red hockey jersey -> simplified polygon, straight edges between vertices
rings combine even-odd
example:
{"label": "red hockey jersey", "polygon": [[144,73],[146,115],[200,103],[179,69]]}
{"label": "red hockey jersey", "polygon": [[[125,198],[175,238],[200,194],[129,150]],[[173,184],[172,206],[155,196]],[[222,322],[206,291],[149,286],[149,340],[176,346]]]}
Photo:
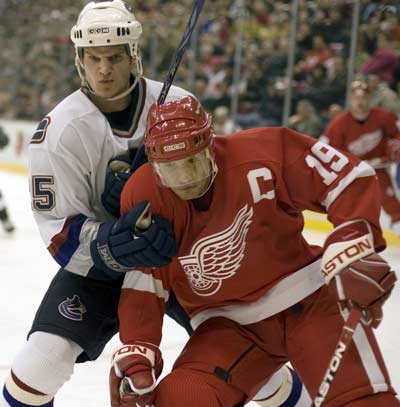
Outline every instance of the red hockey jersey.
{"label": "red hockey jersey", "polygon": [[327,142],[332,146],[350,152],[363,160],[369,161],[372,165],[387,162],[387,141],[392,138],[396,138],[400,140],[400,124],[395,114],[380,108],[372,108],[366,120],[362,122],[356,120],[352,115],[350,111],[346,111],[340,114],[332,120],[324,132],[323,136],[327,138]]}
{"label": "red hockey jersey", "polygon": [[160,187],[150,165],[146,164],[133,174],[127,183],[122,194],[121,206],[123,214],[143,199],[151,202],[151,210],[172,222],[178,247],[178,253],[169,266],[162,269],[150,269],[136,270],[126,273],[119,308],[121,340],[125,343],[135,340],[147,341],[156,344],[160,342],[164,304],[171,289],[190,316],[194,327],[213,316],[223,316],[244,324],[254,323],[286,309],[317,290],[324,282],[320,272],[321,248],[307,243],[302,234],[304,224],[302,211],[306,209],[328,213],[329,220],[335,225],[353,219],[364,218],[371,224],[377,249],[382,249],[385,245],[379,226],[379,193],[374,170],[366,164],[325,144],[286,128],[259,128],[239,132],[229,137],[215,137],[215,157],[218,169],[208,210],[197,210],[194,201],[182,201],[169,189]]}

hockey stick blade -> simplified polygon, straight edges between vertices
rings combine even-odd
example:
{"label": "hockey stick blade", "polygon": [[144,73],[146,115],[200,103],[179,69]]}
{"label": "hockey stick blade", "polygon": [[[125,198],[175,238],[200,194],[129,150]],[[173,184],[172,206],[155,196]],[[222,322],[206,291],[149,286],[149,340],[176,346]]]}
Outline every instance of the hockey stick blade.
{"label": "hockey stick blade", "polygon": [[323,405],[329,391],[329,390],[333,383],[343,358],[345,355],[348,348],[351,343],[355,330],[361,319],[362,315],[362,310],[357,307],[353,307],[351,310],[347,320],[344,325],[342,332],[332,357],[329,362],[329,364],[322,381],[318,389],[318,392],[313,402],[312,407],[319,407]]}
{"label": "hockey stick blade", "polygon": [[[193,32],[204,4],[204,0],[195,0],[194,6],[180,43],[173,57],[166,76],[164,83],[157,100],[157,104],[163,104],[165,101],[171,86],[174,80],[175,76]],[[139,167],[143,160],[144,152],[144,146],[142,141],[137,151],[131,166],[131,172],[134,172]]]}

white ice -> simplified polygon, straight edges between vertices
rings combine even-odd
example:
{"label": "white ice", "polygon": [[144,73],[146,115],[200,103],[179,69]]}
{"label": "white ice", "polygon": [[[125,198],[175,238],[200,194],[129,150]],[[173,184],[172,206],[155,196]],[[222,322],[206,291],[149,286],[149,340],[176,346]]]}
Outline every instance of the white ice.
{"label": "white ice", "polygon": [[[17,229],[13,237],[6,236],[0,229],[0,383],[5,378],[14,356],[23,344],[38,305],[58,267],[44,247],[31,214],[28,190],[28,181],[26,177],[0,171],[0,186]],[[118,338],[114,337],[98,360],[76,366],[74,375],[58,394],[56,403],[57,407],[85,406],[90,407],[108,407],[108,375],[110,356],[113,348],[119,344]],[[400,394],[400,294],[398,286],[385,307],[385,318],[377,331],[377,335],[395,388]],[[162,350],[165,360],[164,373],[168,372],[186,339],[186,335],[182,329],[167,317],[164,324],[164,339],[162,345]],[[393,248],[385,250],[384,255],[400,274],[400,248]],[[314,243],[322,242],[323,235],[316,232],[306,232],[306,236]],[[248,406],[256,406],[253,402]]]}

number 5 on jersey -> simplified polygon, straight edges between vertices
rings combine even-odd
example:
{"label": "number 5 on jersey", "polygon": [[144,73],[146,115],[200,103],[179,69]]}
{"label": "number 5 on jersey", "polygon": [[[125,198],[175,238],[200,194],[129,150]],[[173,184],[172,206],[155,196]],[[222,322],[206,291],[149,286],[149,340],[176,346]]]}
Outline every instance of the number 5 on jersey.
{"label": "number 5 on jersey", "polygon": [[32,176],[32,204],[34,209],[38,211],[49,211],[53,209],[55,205],[55,194],[53,190],[48,186],[54,184],[53,176]]}

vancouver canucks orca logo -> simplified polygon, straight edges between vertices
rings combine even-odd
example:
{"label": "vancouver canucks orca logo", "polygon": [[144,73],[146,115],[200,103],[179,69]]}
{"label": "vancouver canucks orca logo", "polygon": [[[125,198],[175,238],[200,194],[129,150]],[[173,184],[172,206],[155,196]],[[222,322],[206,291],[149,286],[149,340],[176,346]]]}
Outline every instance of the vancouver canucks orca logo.
{"label": "vancouver canucks orca logo", "polygon": [[83,314],[86,313],[86,307],[81,301],[79,295],[74,295],[72,299],[68,298],[59,304],[58,309],[61,315],[69,319],[76,321],[83,321]]}

